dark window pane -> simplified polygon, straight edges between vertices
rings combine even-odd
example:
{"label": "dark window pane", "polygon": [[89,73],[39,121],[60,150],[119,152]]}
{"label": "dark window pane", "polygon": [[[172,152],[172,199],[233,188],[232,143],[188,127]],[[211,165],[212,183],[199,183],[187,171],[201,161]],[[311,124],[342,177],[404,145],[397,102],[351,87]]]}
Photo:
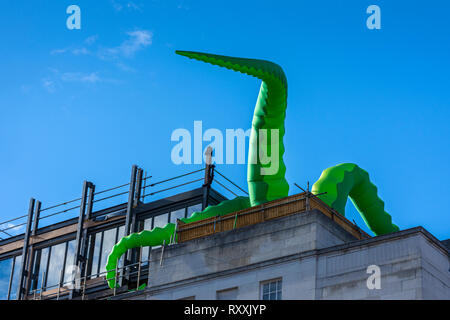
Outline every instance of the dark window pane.
{"label": "dark window pane", "polygon": [[65,286],[69,284],[68,282],[74,280],[76,269],[74,265],[75,251],[75,240],[73,240],[68,242],[67,252],[65,268],[64,280],[64,284]]}
{"label": "dark window pane", "polygon": [[166,213],[154,217],[154,221],[153,228],[158,227],[162,228],[163,227],[168,223],[168,213]]}
{"label": "dark window pane", "polygon": [[4,260],[0,260],[0,300],[6,300],[7,298],[9,286],[10,277],[12,269],[12,258]]}
{"label": "dark window pane", "polygon": [[[117,240],[118,242],[124,237],[125,233],[125,226],[123,225],[118,228],[118,235]],[[122,256],[119,260],[119,267],[123,266],[124,255],[122,255]]]}
{"label": "dark window pane", "polygon": [[17,256],[16,255],[14,264],[13,277],[12,282],[10,295],[9,299],[11,300],[15,300],[17,296],[18,284],[19,280],[19,276],[22,258],[22,256]]}
{"label": "dark window pane", "polygon": [[170,217],[170,222],[175,223],[177,222],[177,219],[180,219],[185,217],[185,208],[184,208],[173,211],[172,210]]}
{"label": "dark window pane", "polygon": [[266,294],[269,292],[269,284],[264,284],[263,287],[263,293]]}
{"label": "dark window pane", "polygon": [[272,292],[276,291],[276,282],[271,282],[270,285],[270,291]]}
{"label": "dark window pane", "polygon": [[95,237],[95,242],[93,250],[94,250],[93,254],[92,263],[92,267],[91,271],[92,277],[90,278],[94,278],[98,276],[97,273],[99,272],[98,268],[98,264],[100,256],[100,246],[102,234],[103,233],[99,232],[94,235],[91,235]]}
{"label": "dark window pane", "polygon": [[[118,240],[116,241],[119,241],[124,237],[125,233],[125,226],[123,225],[119,227],[118,228],[118,233],[117,238]],[[124,255],[123,254],[119,260],[118,264],[118,268],[119,268],[123,267],[123,263],[125,254]],[[119,282],[120,284],[122,280],[122,276],[120,276],[118,280]],[[119,269],[118,272],[120,275],[122,272],[122,270]]]}
{"label": "dark window pane", "polygon": [[282,281],[280,280],[278,281],[277,282],[277,289],[279,292],[282,288]]}
{"label": "dark window pane", "polygon": [[48,271],[46,287],[47,289],[51,289],[56,288],[60,280],[61,272],[63,268],[64,259],[66,248],[66,243],[62,243],[51,247],[50,256]]}
{"label": "dark window pane", "polygon": [[202,206],[201,204],[195,204],[197,205],[193,205],[187,208],[187,217],[190,217],[191,214],[195,212],[201,212]]}
{"label": "dark window pane", "polygon": [[49,249],[48,247],[46,248],[41,249],[41,254],[39,270],[37,271],[38,273],[38,280],[37,284],[36,289],[40,289],[41,287],[42,279],[44,275],[42,274],[47,271],[48,257]]}
{"label": "dark window pane", "polygon": [[[116,228],[104,231],[103,240],[101,259],[100,272],[102,272],[106,271],[106,265],[107,259],[110,253],[112,248],[115,244],[116,234],[117,230]],[[106,274],[102,274],[103,277]]]}

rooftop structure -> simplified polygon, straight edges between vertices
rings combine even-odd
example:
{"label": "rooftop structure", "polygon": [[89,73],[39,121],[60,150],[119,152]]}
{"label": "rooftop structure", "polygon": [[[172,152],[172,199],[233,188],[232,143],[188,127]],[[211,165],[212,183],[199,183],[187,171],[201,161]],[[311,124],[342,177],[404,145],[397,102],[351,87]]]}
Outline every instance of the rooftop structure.
{"label": "rooftop structure", "polygon": [[[40,203],[32,200],[29,206],[34,218],[26,222],[26,233],[0,240],[0,299],[450,299],[449,249],[424,229],[420,227],[375,237],[371,237],[307,190],[301,193],[228,214],[185,224],[178,220],[207,205],[221,202],[226,198],[211,187],[213,181],[225,185],[214,179],[214,167],[190,173],[176,178],[183,179],[202,172],[206,173],[201,187],[149,202],[141,201],[149,196],[148,188],[177,179],[147,184],[140,168],[133,167],[131,183],[96,193],[92,183],[85,181],[79,204],[74,210],[79,211],[79,216],[41,227],[36,217],[48,210],[40,209]],[[161,226],[171,221],[178,221],[176,239],[160,247],[133,249],[120,262],[116,271],[117,288],[110,289],[105,278],[106,258],[114,244],[125,235],[128,223],[130,232]],[[98,210],[92,210],[93,204],[107,198],[106,193],[125,188],[129,201]],[[381,275],[381,289],[369,289],[367,268],[372,265],[379,266]],[[70,203],[66,202],[60,206],[52,206],[54,210]],[[23,289],[19,290],[21,272]],[[22,265],[23,255],[29,261]]]}
{"label": "rooftop structure", "polygon": [[[130,182],[108,189],[97,191],[93,182],[84,181],[81,197],[52,206],[44,207],[39,200],[31,199],[28,214],[0,223],[2,236],[0,243],[0,299],[24,299],[69,298],[74,299],[88,293],[105,290],[107,294],[112,293],[104,281],[106,260],[114,244],[122,237],[133,232],[164,225],[169,222],[188,216],[195,211],[200,211],[209,205],[214,205],[228,198],[212,188],[212,183],[221,190],[232,195],[244,192],[212,166],[159,181],[151,180],[140,167],[133,166]],[[149,247],[141,250],[131,250],[125,261],[121,260],[121,266],[127,266],[127,277],[120,277],[124,288],[134,281],[134,270],[145,266],[139,276],[139,281],[143,283],[147,280]],[[174,191],[193,186],[186,191],[175,193]],[[22,233],[14,235],[19,229]],[[214,179],[214,173],[219,177]]]}

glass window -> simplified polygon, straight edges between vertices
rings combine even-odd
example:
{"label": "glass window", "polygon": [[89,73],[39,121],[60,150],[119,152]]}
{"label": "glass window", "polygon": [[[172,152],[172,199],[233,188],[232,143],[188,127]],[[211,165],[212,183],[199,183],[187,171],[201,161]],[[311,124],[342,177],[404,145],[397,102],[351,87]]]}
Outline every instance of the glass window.
{"label": "glass window", "polygon": [[[118,242],[124,237],[125,233],[125,226],[123,225],[118,228],[117,236],[117,240],[116,243]],[[118,265],[118,267],[119,269],[123,267],[125,254],[124,256],[123,254],[119,260]],[[122,283],[122,270],[120,270],[117,272],[121,275],[120,276],[118,279],[118,282],[120,286]]]}
{"label": "glass window", "polygon": [[52,289],[57,287],[59,283],[61,275],[61,271],[63,270],[64,265],[64,261],[66,250],[66,243],[62,243],[51,247],[50,252],[50,257],[47,276],[46,289]]}
{"label": "glass window", "polygon": [[[125,226],[122,226],[92,234],[91,237],[90,244],[94,241],[94,245],[91,249],[92,264],[91,271],[91,278],[94,278],[100,276],[106,276],[105,272],[106,270],[106,265],[108,257],[113,247],[120,239],[124,237],[125,231]],[[124,256],[122,256],[119,260],[118,266],[120,267],[123,266]],[[101,273],[99,276],[97,273]]]}
{"label": "glass window", "polygon": [[[62,285],[67,286],[68,282],[72,280],[72,274],[76,269],[73,268],[75,256],[75,240],[61,243],[53,246],[40,249],[36,251],[33,270],[33,280],[29,291],[37,290],[36,292],[40,291],[41,287],[45,290],[49,290],[57,288],[61,280],[63,281]],[[61,274],[63,274],[63,279],[61,279]]]}
{"label": "glass window", "polygon": [[19,280],[19,276],[22,258],[21,254],[20,256],[16,256],[14,259],[13,274],[9,299],[11,300],[15,300],[17,296],[18,284]]}
{"label": "glass window", "polygon": [[125,232],[125,226],[123,225],[119,227],[118,230],[118,234],[117,241],[120,241],[122,237],[123,239]]}
{"label": "glass window", "polygon": [[72,281],[73,281],[73,277],[72,272],[76,270],[77,269],[70,267],[75,264],[74,263],[75,255],[75,240],[73,240],[68,242],[67,249],[64,278],[63,283],[64,281],[64,285],[68,285],[69,283],[67,282]]}
{"label": "glass window", "polygon": [[[116,241],[116,236],[117,228],[113,228],[115,229],[110,229],[103,232],[103,240],[101,257],[100,261],[100,272],[104,272],[106,271],[106,267],[107,259],[110,253],[113,246],[115,245]],[[102,274],[103,277],[106,274]]]}
{"label": "glass window", "polygon": [[[150,247],[146,246],[147,247],[142,247],[141,252],[141,261],[146,261],[149,259]],[[152,228],[152,218],[147,218],[149,219],[145,219],[143,225],[143,230],[151,230]]]}
{"label": "glass window", "polygon": [[282,296],[282,281],[281,279],[279,280],[275,280],[267,282],[261,283],[261,299],[264,300],[281,300]]}
{"label": "glass window", "polygon": [[185,208],[184,208],[173,211],[172,211],[170,215],[170,222],[172,223],[176,223],[178,218],[179,219],[186,217],[185,216]]}
{"label": "glass window", "polygon": [[0,261],[0,300],[7,300],[8,298],[8,293],[10,277],[12,268],[12,265],[13,259],[11,258],[3,260]]}
{"label": "glass window", "polygon": [[91,272],[92,276],[91,278],[96,278],[99,271],[100,248],[101,244],[102,232],[90,236],[94,237],[95,241],[93,250],[92,263],[92,268]]}
{"label": "glass window", "polygon": [[158,227],[162,228],[163,227],[168,223],[168,213],[165,213],[154,217],[154,219],[153,228]]}
{"label": "glass window", "polygon": [[[39,262],[40,261],[39,267],[35,268],[38,277],[38,281],[35,288],[40,290],[44,274],[44,272],[47,272],[47,268],[49,253],[49,247],[40,250],[40,253],[37,253],[37,258],[40,256]],[[45,279],[44,282],[45,284]]]}
{"label": "glass window", "polygon": [[192,213],[197,212],[201,212],[202,210],[202,206],[201,204],[197,204],[195,205],[189,206],[187,209],[187,217],[190,217]]}
{"label": "glass window", "polygon": [[[168,223],[168,213],[166,213],[154,217],[153,220],[153,228],[158,227],[162,228],[163,227]],[[159,246],[155,246],[151,248],[155,248],[154,249],[161,247]]]}

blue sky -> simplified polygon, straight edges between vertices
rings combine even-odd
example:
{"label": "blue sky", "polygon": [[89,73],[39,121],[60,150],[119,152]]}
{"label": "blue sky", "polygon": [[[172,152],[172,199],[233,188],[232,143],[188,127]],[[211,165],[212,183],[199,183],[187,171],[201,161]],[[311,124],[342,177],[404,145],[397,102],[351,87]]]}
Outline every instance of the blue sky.
{"label": "blue sky", "polygon": [[[353,162],[368,171],[396,224],[402,229],[421,225],[440,239],[450,238],[450,216],[446,205],[450,194],[450,152],[448,148],[450,111],[450,28],[448,24],[449,3],[445,1],[429,0],[426,5],[418,1],[209,1],[171,0],[149,1],[108,0],[42,1],[4,0],[0,6],[1,61],[0,86],[0,167],[1,221],[26,213],[29,197],[42,200],[44,207],[80,196],[82,180],[91,180],[101,189],[128,182],[131,164],[137,164],[150,172],[156,180],[196,169],[199,165],[174,165],[169,155],[175,143],[170,141],[171,132],[179,127],[193,130],[194,120],[202,120],[204,129],[249,128],[260,82],[256,79],[174,55],[174,49],[200,51],[228,55],[272,60],[283,66],[288,79],[289,91],[285,138],[287,174],[291,194],[298,191],[293,185],[316,181],[325,168],[344,162]],[[218,169],[246,188],[246,165],[219,165]],[[368,30],[366,9],[371,3],[381,7],[381,30]],[[66,8],[74,3],[81,8],[81,30],[68,30]],[[349,201],[346,216],[368,230]]]}

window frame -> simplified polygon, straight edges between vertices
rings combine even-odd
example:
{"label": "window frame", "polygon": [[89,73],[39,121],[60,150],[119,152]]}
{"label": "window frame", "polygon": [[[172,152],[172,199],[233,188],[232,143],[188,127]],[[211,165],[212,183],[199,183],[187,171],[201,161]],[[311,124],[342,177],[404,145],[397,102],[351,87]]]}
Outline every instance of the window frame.
{"label": "window frame", "polygon": [[[269,284],[275,282],[277,287],[276,286],[276,290],[274,291],[276,294],[276,299],[274,300],[282,300],[283,294],[282,295],[283,289],[283,284],[282,286],[283,280],[282,276],[277,278],[269,279],[268,280],[260,281],[259,291],[260,291],[259,295],[259,299],[261,300],[265,300],[263,299],[264,295],[264,293],[263,291],[264,285]],[[282,289],[278,290],[278,282],[282,283],[281,284],[281,288]],[[269,298],[271,292],[269,286]],[[280,297],[277,296],[280,294]]]}

